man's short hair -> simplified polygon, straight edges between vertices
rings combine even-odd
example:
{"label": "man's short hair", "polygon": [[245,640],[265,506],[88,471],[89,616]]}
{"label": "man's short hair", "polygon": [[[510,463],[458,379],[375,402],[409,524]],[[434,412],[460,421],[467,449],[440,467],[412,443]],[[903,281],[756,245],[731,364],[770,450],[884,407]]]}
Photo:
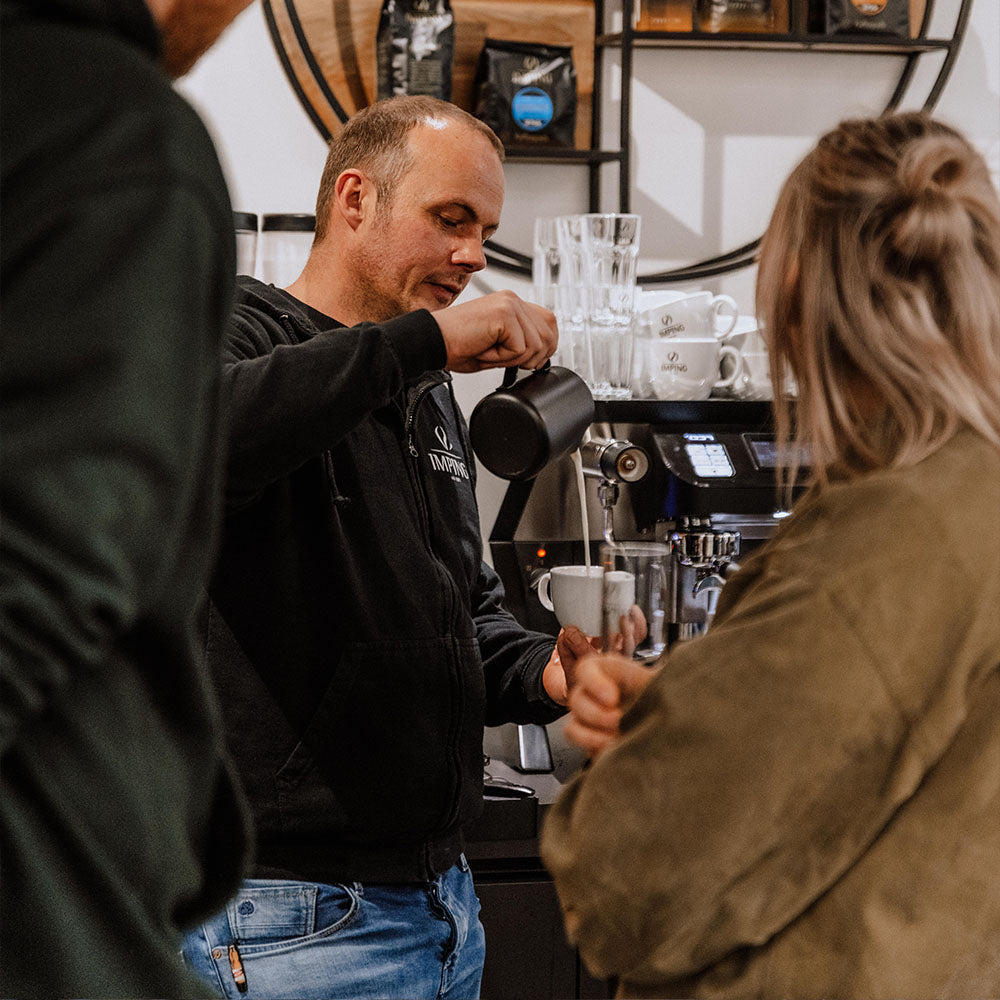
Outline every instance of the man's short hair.
{"label": "man's short hair", "polygon": [[343,171],[350,168],[362,169],[370,177],[376,189],[379,211],[385,211],[391,203],[394,190],[412,162],[407,146],[408,133],[418,125],[443,120],[457,122],[481,134],[490,141],[502,162],[505,154],[502,142],[486,124],[453,104],[427,96],[405,96],[385,99],[360,110],[346,122],[342,131],[330,142],[317,196],[315,242],[319,243],[325,237],[334,196],[336,180]]}

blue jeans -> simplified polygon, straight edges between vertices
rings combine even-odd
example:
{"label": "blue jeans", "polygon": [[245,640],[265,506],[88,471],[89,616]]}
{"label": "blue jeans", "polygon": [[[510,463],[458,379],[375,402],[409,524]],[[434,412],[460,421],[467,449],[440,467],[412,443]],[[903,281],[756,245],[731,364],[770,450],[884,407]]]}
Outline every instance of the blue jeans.
{"label": "blue jeans", "polygon": [[479,994],[485,950],[484,931],[478,917],[480,906],[464,855],[459,864],[430,882],[412,885],[331,885],[280,880],[246,880],[223,912],[186,935],[182,951],[185,963],[222,997],[240,1000],[361,1000],[365,998],[420,1000],[476,1000]]}

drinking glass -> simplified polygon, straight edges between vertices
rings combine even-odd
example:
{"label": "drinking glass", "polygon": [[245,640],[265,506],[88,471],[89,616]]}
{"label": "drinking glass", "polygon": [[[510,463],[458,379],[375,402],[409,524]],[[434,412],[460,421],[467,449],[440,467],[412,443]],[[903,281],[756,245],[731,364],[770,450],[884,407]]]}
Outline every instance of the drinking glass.
{"label": "drinking glass", "polygon": [[532,277],[535,302],[553,311],[556,311],[556,290],[560,276],[560,251],[555,217],[537,217],[534,222]]}
{"label": "drinking glass", "polygon": [[586,329],[591,361],[589,386],[595,399],[630,399],[632,394],[632,363],[637,321],[637,263],[639,248],[640,220],[638,214],[592,213],[581,217],[581,237],[586,295]]}
{"label": "drinking glass", "polygon": [[587,278],[582,237],[582,216],[578,215],[556,216],[555,223],[560,265],[555,297],[555,311],[559,329],[559,351],[560,363],[580,375],[592,390],[594,381],[594,367],[587,332],[586,316],[588,303],[586,282]]}
{"label": "drinking glass", "polygon": [[534,226],[532,274],[534,301],[556,314],[559,331],[559,345],[551,360],[553,364],[575,370],[575,357],[569,319],[564,313],[563,298],[560,294],[560,283],[564,280],[557,222],[555,217],[537,217]]}
{"label": "drinking glass", "polygon": [[[602,542],[599,551],[600,562],[604,570],[604,589],[602,647],[603,651],[616,651],[643,663],[653,663],[666,647],[666,610],[669,597],[668,586],[669,548],[665,543],[633,541]],[[631,605],[625,606],[625,597],[631,597]],[[632,589],[623,581],[630,579]]]}

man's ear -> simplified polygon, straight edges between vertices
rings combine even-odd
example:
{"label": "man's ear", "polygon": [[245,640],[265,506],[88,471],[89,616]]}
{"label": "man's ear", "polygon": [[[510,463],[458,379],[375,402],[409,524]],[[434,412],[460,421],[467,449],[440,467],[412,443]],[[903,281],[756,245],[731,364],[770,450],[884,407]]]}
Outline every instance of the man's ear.
{"label": "man's ear", "polygon": [[335,202],[338,210],[349,226],[356,230],[366,218],[374,215],[376,195],[374,186],[362,171],[354,169],[347,169],[338,176],[335,185]]}

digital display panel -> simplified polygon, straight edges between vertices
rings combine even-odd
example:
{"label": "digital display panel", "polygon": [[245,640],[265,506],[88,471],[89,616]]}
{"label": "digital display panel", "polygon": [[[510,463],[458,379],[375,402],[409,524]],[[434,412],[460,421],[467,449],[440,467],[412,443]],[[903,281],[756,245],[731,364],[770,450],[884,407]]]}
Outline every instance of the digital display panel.
{"label": "digital display panel", "polygon": [[[790,448],[781,453],[772,437],[764,435],[755,435],[745,434],[743,436],[750,450],[754,461],[758,469],[773,469],[777,467],[779,460],[783,459],[786,463],[790,463],[794,456],[794,452]],[[803,447],[798,454],[800,467],[806,468],[809,463],[809,454]]]}
{"label": "digital display panel", "polygon": [[777,463],[778,452],[774,441],[767,439],[750,439],[748,443],[755,461],[758,467],[764,469],[776,468]]}

